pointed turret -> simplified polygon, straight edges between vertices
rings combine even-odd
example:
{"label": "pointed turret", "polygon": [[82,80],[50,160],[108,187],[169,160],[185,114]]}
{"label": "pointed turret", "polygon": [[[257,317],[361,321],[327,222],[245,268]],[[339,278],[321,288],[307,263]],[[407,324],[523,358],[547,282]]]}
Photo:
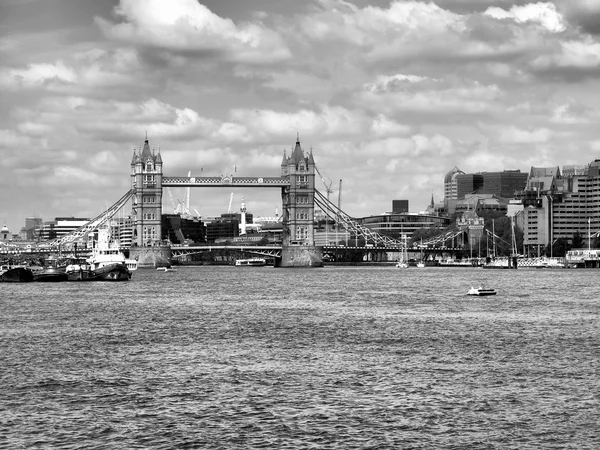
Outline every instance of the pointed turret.
{"label": "pointed turret", "polygon": [[298,163],[304,159],[304,154],[300,144],[299,137],[298,137],[296,142],[295,147],[290,158],[296,163]]}
{"label": "pointed turret", "polygon": [[133,154],[131,164],[134,165],[138,160],[138,155],[135,146],[133,149]]}
{"label": "pointed turret", "polygon": [[144,143],[144,146],[141,154],[142,160],[143,161],[147,161],[148,158],[152,158],[152,154],[150,148],[148,139],[146,139]]}
{"label": "pointed turret", "polygon": [[308,164],[313,165],[315,164],[313,156],[312,148],[311,146],[310,152],[308,158]]}
{"label": "pointed turret", "polygon": [[432,193],[430,205],[431,208],[433,208],[435,204],[434,202],[434,198],[433,193]]}
{"label": "pointed turret", "polygon": [[283,166],[287,164],[287,158],[288,160],[285,148],[283,152],[283,157],[281,165]]}
{"label": "pointed turret", "polygon": [[160,145],[158,145],[158,153],[156,155],[155,163],[157,164],[161,164],[163,163],[160,150]]}

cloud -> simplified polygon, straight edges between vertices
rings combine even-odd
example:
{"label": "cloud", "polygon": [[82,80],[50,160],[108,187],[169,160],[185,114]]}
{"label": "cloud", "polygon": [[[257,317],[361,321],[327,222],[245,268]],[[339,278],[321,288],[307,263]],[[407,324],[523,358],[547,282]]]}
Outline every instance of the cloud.
{"label": "cloud", "polygon": [[547,55],[541,56],[533,61],[532,65],[536,68],[543,69],[554,67],[584,69],[592,69],[600,67],[600,42],[597,42],[588,36],[583,40],[574,41],[576,40],[565,41],[560,43],[560,51],[551,55]]}
{"label": "cloud", "polygon": [[580,27],[583,32],[595,35],[600,35],[600,3],[596,0],[557,0],[560,9],[568,19],[570,23]]}
{"label": "cloud", "polygon": [[31,64],[25,69],[5,69],[0,72],[0,86],[6,86],[11,88],[28,87],[39,87],[44,85],[53,83],[64,84],[74,84],[77,80],[77,75],[73,69],[65,65],[61,60],[53,64],[41,63]]}
{"label": "cloud", "polygon": [[545,3],[539,2],[537,3],[532,3],[520,6],[513,6],[508,11],[498,7],[489,7],[483,14],[499,20],[509,19],[519,23],[527,23],[531,22],[536,23],[551,32],[555,33],[564,31],[566,28],[564,17],[557,11],[556,6],[552,3]]}
{"label": "cloud", "polygon": [[389,115],[404,111],[422,112],[431,115],[454,113],[459,114],[479,114],[492,111],[496,103],[502,96],[502,90],[496,85],[482,85],[477,82],[447,79],[442,81],[423,77],[399,74],[391,76],[382,76],[372,83],[366,83],[356,95],[355,103],[360,104],[375,111],[382,111]]}
{"label": "cloud", "polygon": [[273,63],[290,58],[290,53],[281,38],[274,32],[258,23],[245,23],[237,25],[231,20],[222,18],[212,12],[205,6],[194,0],[171,0],[167,2],[160,0],[121,0],[114,12],[125,20],[117,25],[99,17],[95,21],[108,38],[140,46],[157,48],[197,57],[205,57],[212,56],[235,62],[242,62],[252,64]]}

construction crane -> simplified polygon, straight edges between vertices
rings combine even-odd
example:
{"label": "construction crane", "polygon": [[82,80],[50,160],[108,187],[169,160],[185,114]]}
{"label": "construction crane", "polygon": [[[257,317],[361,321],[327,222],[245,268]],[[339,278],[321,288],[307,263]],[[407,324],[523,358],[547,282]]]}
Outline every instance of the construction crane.
{"label": "construction crane", "polygon": [[338,201],[338,206],[337,204],[338,210],[341,210],[341,206],[342,192],[342,179],[340,179],[339,184]]}
{"label": "construction crane", "polygon": [[172,194],[172,193],[169,187],[167,187],[167,189],[170,199],[171,202],[173,207],[173,212],[174,214],[178,214],[178,208],[174,201]]}
{"label": "construction crane", "polygon": [[321,173],[316,165],[315,164],[315,168],[318,174],[319,175],[324,186],[325,187],[327,200],[329,200],[329,197],[332,192],[333,194],[333,190],[331,188],[332,183],[331,179],[327,178],[329,181],[329,183],[326,182],[324,177]]}
{"label": "construction crane", "polygon": [[233,196],[233,194],[234,196],[233,191],[230,196],[229,204],[228,209],[228,213],[231,213],[232,212],[231,207],[232,209],[232,204]]}

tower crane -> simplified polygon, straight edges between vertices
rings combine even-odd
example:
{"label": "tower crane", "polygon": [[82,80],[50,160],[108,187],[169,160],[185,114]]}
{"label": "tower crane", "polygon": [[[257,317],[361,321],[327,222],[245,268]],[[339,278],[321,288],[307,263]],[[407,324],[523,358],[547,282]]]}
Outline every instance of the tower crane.
{"label": "tower crane", "polygon": [[167,187],[167,190],[170,198],[171,204],[172,202],[173,210],[174,214],[178,214],[178,207],[175,203],[173,198],[172,193],[169,187]]}

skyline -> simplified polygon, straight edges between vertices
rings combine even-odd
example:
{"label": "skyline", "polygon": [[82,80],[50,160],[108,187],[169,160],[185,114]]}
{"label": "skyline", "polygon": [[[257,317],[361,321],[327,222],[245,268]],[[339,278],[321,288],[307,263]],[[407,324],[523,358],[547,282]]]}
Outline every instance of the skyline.
{"label": "skyline", "polygon": [[[317,167],[332,183],[336,199],[339,179],[343,180],[342,209],[355,218],[390,211],[393,199],[409,199],[411,212],[425,209],[432,197],[443,200],[443,176],[455,166],[467,173],[585,164],[599,157],[600,139],[594,128],[599,118],[600,3],[590,0],[531,2],[505,0],[371,1],[314,0],[302,3],[285,0],[206,1],[186,0],[151,0],[0,0],[0,193],[0,221],[16,234],[34,212],[47,221],[59,216],[93,217],[119,199],[129,188],[132,151],[142,145],[147,132],[151,147],[160,147],[166,176],[235,174],[241,176],[278,176],[284,149],[291,153],[298,133],[305,153],[312,148]],[[191,208],[208,217],[226,211],[232,189],[193,189]],[[272,215],[282,205],[279,190],[266,191],[236,190],[234,206],[243,198],[253,215]],[[170,213],[169,195],[164,194],[163,209]],[[324,185],[317,179],[317,189],[325,193]],[[180,200],[184,193],[172,192]]]}

